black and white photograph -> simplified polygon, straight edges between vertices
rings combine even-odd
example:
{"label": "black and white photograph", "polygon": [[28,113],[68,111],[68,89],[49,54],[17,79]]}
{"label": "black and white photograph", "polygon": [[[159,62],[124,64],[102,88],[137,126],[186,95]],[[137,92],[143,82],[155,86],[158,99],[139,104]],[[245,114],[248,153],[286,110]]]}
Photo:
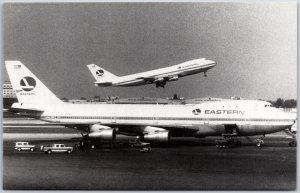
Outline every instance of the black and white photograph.
{"label": "black and white photograph", "polygon": [[297,2],[239,2],[90,2],[6,3],[2,4],[2,51],[3,59],[1,68],[3,109],[2,126],[3,153],[2,186],[4,190],[200,190],[297,190],[297,176]]}

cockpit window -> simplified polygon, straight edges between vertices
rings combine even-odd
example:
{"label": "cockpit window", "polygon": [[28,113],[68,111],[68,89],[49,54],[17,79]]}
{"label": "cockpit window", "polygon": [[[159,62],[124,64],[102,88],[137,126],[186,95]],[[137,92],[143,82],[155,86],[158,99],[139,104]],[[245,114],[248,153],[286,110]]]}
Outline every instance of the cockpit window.
{"label": "cockpit window", "polygon": [[274,107],[274,106],[270,104],[266,104],[268,105],[265,105],[265,107]]}

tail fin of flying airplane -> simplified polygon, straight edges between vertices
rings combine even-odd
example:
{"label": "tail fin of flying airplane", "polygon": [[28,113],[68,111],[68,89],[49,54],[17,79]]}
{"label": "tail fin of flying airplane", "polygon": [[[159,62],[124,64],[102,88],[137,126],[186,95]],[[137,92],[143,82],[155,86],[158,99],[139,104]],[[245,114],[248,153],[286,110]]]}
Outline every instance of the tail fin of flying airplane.
{"label": "tail fin of flying airplane", "polygon": [[105,82],[110,81],[110,82],[114,79],[118,78],[118,76],[116,76],[113,74],[98,66],[94,64],[91,64],[87,65],[87,66],[98,83],[99,82]]}
{"label": "tail fin of flying airplane", "polygon": [[36,76],[24,65],[19,61],[5,61],[6,67],[10,81],[18,99],[19,103],[23,108],[30,107],[40,109],[46,105],[51,105],[59,103],[64,103],[54,95]]}

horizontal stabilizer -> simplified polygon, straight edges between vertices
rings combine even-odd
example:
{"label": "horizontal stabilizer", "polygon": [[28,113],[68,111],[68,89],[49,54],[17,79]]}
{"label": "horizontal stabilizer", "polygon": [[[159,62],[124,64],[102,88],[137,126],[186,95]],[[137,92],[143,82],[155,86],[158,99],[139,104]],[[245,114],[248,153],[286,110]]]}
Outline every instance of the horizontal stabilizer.
{"label": "horizontal stabilizer", "polygon": [[40,117],[41,115],[44,111],[35,109],[29,109],[15,108],[11,108],[7,110],[10,112],[15,113],[25,116],[32,117]]}

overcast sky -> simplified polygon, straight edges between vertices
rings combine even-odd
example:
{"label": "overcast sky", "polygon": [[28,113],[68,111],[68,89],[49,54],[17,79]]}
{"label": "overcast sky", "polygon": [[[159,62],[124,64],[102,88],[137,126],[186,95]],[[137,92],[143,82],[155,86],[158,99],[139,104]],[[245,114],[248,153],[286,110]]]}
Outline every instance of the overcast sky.
{"label": "overcast sky", "polygon": [[[65,97],[72,99],[83,97],[92,98],[99,94],[102,98],[110,95],[124,97],[161,97],[172,96],[175,92],[186,98],[210,97],[225,97],[238,96],[249,99],[269,99],[273,100],[279,97],[288,99],[297,97],[297,7],[296,3],[241,4],[233,3],[96,3],[75,4],[68,3],[64,4],[6,4],[3,8],[4,60],[19,60],[23,63],[51,90],[60,98]],[[168,82],[166,87],[157,89],[154,85],[124,88],[120,87],[109,87],[101,88],[93,86],[94,79],[85,65],[93,63],[101,66],[116,75],[125,75],[173,65],[201,57],[207,58],[218,62],[217,66],[209,71],[206,78],[201,74],[185,77],[175,82]],[[3,68],[4,82],[8,82],[7,71]]]}

